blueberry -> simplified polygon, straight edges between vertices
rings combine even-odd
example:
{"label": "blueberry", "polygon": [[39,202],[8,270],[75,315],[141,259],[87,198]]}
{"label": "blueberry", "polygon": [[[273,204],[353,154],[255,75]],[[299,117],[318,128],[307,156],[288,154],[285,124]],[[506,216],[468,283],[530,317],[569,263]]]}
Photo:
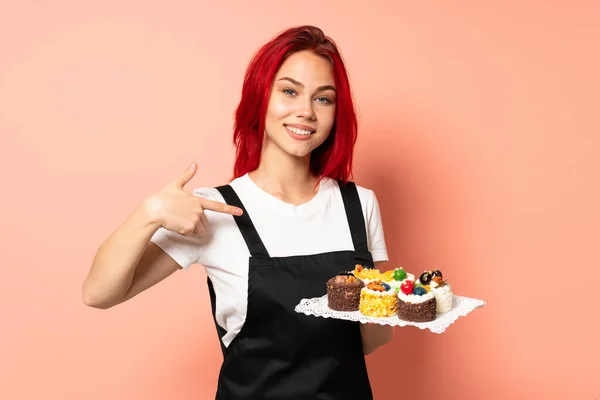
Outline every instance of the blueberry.
{"label": "blueberry", "polygon": [[384,289],[385,288],[386,291],[390,290],[390,286],[386,283],[381,283],[381,285]]}
{"label": "blueberry", "polygon": [[418,295],[420,296],[426,294],[426,290],[422,287],[421,287],[418,286],[413,289],[413,293],[414,295]]}
{"label": "blueberry", "polygon": [[429,284],[432,278],[432,274],[430,272],[426,271],[420,275],[419,279],[421,284],[427,285]]}

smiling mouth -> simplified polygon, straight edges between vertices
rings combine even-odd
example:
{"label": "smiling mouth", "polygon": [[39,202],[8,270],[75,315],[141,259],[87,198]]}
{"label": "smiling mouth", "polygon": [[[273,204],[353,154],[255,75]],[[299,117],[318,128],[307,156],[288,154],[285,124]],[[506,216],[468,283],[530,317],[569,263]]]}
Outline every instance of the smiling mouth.
{"label": "smiling mouth", "polygon": [[294,127],[288,125],[284,125],[289,131],[298,135],[301,135],[308,136],[313,134],[317,132],[313,130],[307,130]]}

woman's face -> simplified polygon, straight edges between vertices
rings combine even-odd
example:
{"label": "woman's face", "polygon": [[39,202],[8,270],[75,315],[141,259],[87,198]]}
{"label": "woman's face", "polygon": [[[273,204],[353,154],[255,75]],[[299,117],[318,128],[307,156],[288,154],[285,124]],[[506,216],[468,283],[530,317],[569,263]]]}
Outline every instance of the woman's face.
{"label": "woman's face", "polygon": [[309,51],[300,51],[292,54],[284,61],[276,75],[273,84],[266,114],[265,127],[265,145],[273,144],[286,153],[296,157],[305,157],[326,140],[330,133],[335,120],[336,102],[336,92],[332,67],[328,60]]}

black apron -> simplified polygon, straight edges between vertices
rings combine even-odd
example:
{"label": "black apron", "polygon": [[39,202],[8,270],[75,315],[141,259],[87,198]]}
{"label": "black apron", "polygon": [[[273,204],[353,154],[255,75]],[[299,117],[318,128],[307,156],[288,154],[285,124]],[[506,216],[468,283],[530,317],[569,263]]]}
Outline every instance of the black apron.
{"label": "black apron", "polygon": [[[310,399],[343,400],[367,400],[373,398],[362,347],[359,323],[305,315],[293,311],[302,298],[320,297],[326,294],[326,281],[340,272],[352,270],[357,263],[367,267],[373,267],[372,257],[368,250],[365,223],[357,190],[353,182],[339,184],[355,250],[331,252],[304,256],[270,257],[251,220],[250,216],[232,187],[228,185],[217,187],[227,204],[241,208],[244,212],[234,218],[250,251],[248,281],[247,315],[244,325],[228,347],[223,346],[222,338],[226,331],[215,322],[224,357],[218,380],[216,400],[306,400]],[[213,315],[215,317],[215,291],[209,278],[208,283]]]}

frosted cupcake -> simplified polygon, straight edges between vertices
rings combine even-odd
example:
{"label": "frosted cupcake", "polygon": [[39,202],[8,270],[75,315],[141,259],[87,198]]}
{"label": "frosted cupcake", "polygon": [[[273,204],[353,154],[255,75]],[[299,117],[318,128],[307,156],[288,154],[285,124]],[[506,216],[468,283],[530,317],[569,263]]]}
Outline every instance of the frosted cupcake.
{"label": "frosted cupcake", "polygon": [[437,313],[443,313],[447,312],[451,310],[453,306],[453,299],[454,297],[451,286],[445,279],[444,281],[441,271],[436,270],[431,273],[433,273],[433,277],[430,283],[431,290],[435,297],[437,302]]}
{"label": "frosted cupcake", "polygon": [[417,322],[427,322],[435,320],[436,316],[436,299],[432,291],[427,292],[425,288],[421,286],[416,286],[411,280],[407,280],[401,286],[400,292],[398,294],[398,318],[406,321]]}
{"label": "frosted cupcake", "polygon": [[444,313],[450,311],[453,306],[453,293],[450,285],[447,281],[443,279],[443,273],[439,270],[434,270],[430,271],[424,271],[420,276],[416,283],[425,286],[427,291],[431,291],[435,296],[437,305],[436,308],[437,313]]}
{"label": "frosted cupcake", "polygon": [[365,287],[365,284],[350,273],[342,273],[328,280],[326,285],[327,289],[328,307],[333,310],[340,311],[358,311],[359,309],[360,295],[361,289]]}
{"label": "frosted cupcake", "polygon": [[395,290],[388,285],[387,283],[379,281],[373,281],[361,290],[359,310],[363,315],[375,317],[391,317],[397,314],[397,304],[398,302]]}

